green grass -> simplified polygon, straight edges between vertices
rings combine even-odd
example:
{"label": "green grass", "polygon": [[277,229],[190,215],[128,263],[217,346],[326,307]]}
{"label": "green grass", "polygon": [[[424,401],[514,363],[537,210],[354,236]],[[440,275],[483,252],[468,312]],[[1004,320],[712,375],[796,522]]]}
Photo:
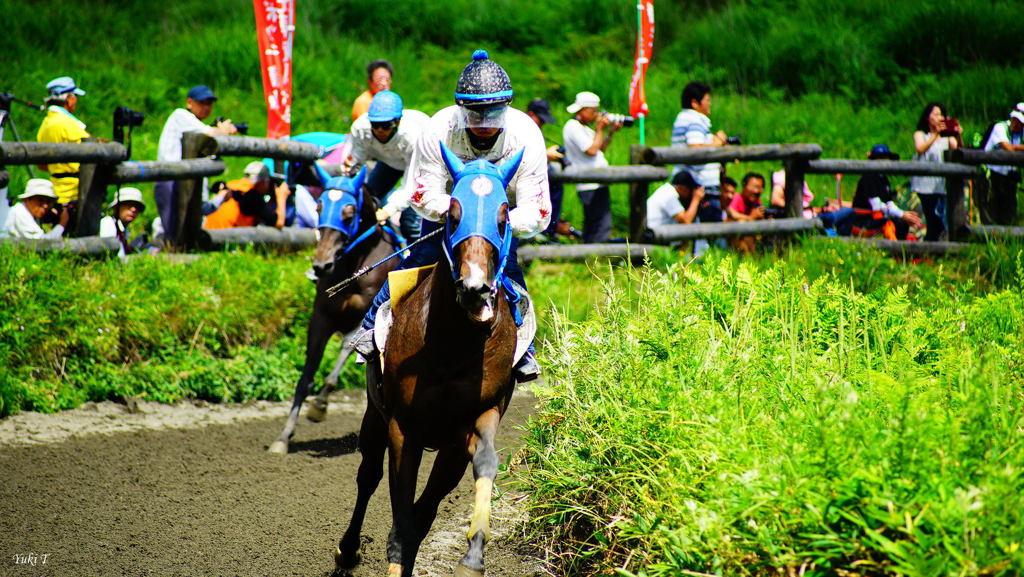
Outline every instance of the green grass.
{"label": "green grass", "polygon": [[[583,322],[555,319],[556,335],[546,352],[549,384],[538,391],[543,407],[529,427],[525,466],[518,478],[531,497],[530,541],[546,546],[559,574],[684,575],[775,575],[787,571],[808,575],[1014,575],[1023,572],[1024,448],[1021,444],[1024,373],[1024,259],[1018,251],[1012,284],[984,295],[950,284],[913,287],[868,283],[858,290],[847,276],[825,272],[812,278],[791,262],[766,263],[711,256],[703,266],[674,265],[661,272],[625,272],[602,280],[605,293],[593,317]],[[859,266],[850,253],[844,270]]]}

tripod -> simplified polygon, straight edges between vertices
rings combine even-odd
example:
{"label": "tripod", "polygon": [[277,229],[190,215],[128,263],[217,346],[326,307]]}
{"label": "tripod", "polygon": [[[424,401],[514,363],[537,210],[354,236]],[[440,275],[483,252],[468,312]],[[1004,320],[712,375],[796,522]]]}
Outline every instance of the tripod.
{"label": "tripod", "polygon": [[[5,133],[6,126],[9,125],[14,135],[14,142],[20,142],[22,141],[13,117],[11,114],[11,103],[16,102],[24,106],[41,111],[46,111],[45,106],[35,104],[19,98],[8,92],[0,92],[0,141],[3,141]],[[29,173],[29,178],[34,178],[34,171],[30,165],[25,165]]]}

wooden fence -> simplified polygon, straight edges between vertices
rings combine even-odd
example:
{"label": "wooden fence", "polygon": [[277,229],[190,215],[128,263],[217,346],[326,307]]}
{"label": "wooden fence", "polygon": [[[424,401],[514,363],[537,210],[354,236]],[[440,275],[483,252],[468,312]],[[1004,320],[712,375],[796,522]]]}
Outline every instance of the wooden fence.
{"label": "wooden fence", "polygon": [[[786,171],[785,218],[739,223],[713,223],[666,226],[653,231],[653,239],[660,242],[754,234],[791,234],[819,229],[821,225],[817,219],[802,219],[802,193],[806,174],[866,174],[937,176],[946,177],[950,241],[1011,235],[1024,237],[1024,227],[969,227],[963,201],[963,179],[978,178],[978,164],[999,164],[1024,166],[1024,152],[961,150],[947,151],[945,163],[869,160],[821,159],[821,146],[807,143],[734,146],[700,148],[631,146],[629,165],[590,169],[551,167],[550,176],[554,182],[575,183],[629,184],[629,236],[632,249],[624,245],[554,246],[532,251],[549,259],[559,255],[572,259],[611,254],[635,258],[636,250],[643,251],[642,240],[652,237],[646,222],[646,205],[651,183],[666,182],[670,173],[666,165],[745,161],[780,161]],[[213,249],[234,244],[298,247],[314,244],[311,231],[289,232],[261,228],[203,232],[200,189],[203,178],[224,173],[225,163],[214,156],[240,156],[311,162],[322,156],[320,147],[307,143],[240,136],[209,136],[188,132],[182,139],[183,160],[177,162],[129,161],[125,147],[117,143],[86,142],[78,144],[24,143],[0,143],[0,166],[81,161],[80,177],[79,219],[70,227],[76,237],[96,235],[108,184],[178,180],[178,230],[168,231],[174,247]],[[110,242],[40,241],[37,246],[79,252],[103,252]],[[956,244],[932,244],[935,250],[954,252]],[[916,254],[933,249],[905,249]]]}

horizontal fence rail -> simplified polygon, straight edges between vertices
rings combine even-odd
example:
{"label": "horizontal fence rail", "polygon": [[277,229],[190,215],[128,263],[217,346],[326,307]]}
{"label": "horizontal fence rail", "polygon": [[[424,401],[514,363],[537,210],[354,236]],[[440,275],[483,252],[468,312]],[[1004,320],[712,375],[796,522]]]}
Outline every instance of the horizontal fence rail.
{"label": "horizontal fence rail", "polygon": [[655,165],[678,164],[703,164],[720,162],[743,161],[748,162],[778,160],[808,160],[821,157],[822,151],[820,145],[812,143],[796,143],[792,144],[774,144],[704,147],[695,148],[687,147],[646,147],[640,154],[641,163]]}
{"label": "horizontal fence rail", "polygon": [[815,232],[825,227],[819,219],[791,218],[712,223],[675,224],[656,227],[651,229],[654,234],[654,239],[660,242],[671,242],[713,238],[773,234],[792,234],[804,232]]}
{"label": "horizontal fence rail", "polygon": [[138,182],[150,182],[208,177],[223,174],[226,169],[225,163],[221,160],[208,158],[198,158],[194,159],[184,159],[180,161],[126,161],[115,165],[109,179],[110,183],[120,184]]}
{"label": "horizontal fence rail", "polygon": [[564,169],[552,163],[549,167],[549,177],[551,181],[565,183],[598,183],[605,184],[647,182],[659,182],[667,180],[670,172],[666,168],[646,165],[630,165],[612,166],[597,168],[585,168],[569,167]]}
{"label": "horizontal fence rail", "polygon": [[120,247],[118,240],[114,237],[87,236],[75,238],[41,239],[29,239],[5,237],[0,237],[0,245],[4,244],[17,246],[30,249],[38,252],[57,251],[66,252],[74,254],[85,254],[92,255],[117,253]]}
{"label": "horizontal fence rail", "polygon": [[975,167],[961,164],[911,161],[865,160],[830,159],[807,160],[804,169],[805,173],[822,174],[832,174],[837,173],[856,174],[880,173],[891,175],[937,176],[948,177],[972,177],[978,175]]}
{"label": "horizontal fence rail", "polygon": [[955,149],[944,152],[947,162],[953,162],[974,165],[984,164],[989,165],[999,165],[1024,166],[1024,152],[1000,150],[996,151],[986,151],[975,149]]}
{"label": "horizontal fence rail", "polygon": [[986,225],[973,225],[969,227],[969,236],[983,239],[988,238],[1001,238],[1012,237],[1017,238],[1024,237],[1024,227],[1010,226]]}
{"label": "horizontal fence rail", "polygon": [[122,144],[115,142],[102,143],[98,142],[64,143],[36,142],[0,142],[0,165],[24,165],[70,163],[109,163],[127,160],[128,156],[127,148]]}
{"label": "horizontal fence rail", "polygon": [[841,237],[830,237],[832,240],[864,245],[881,250],[893,256],[933,256],[956,255],[965,252],[970,245],[966,243],[952,242],[912,242],[873,238]]}
{"label": "horizontal fence rail", "polygon": [[314,161],[322,156],[323,148],[314,144],[290,140],[284,140],[242,136],[207,136],[199,142],[196,156],[247,156],[271,158],[277,160],[302,161]]}
{"label": "horizontal fence rail", "polygon": [[530,262],[536,260],[544,260],[585,261],[597,257],[628,258],[632,261],[643,259],[647,255],[657,249],[666,250],[664,246],[644,244],[607,243],[609,244],[548,245],[525,245],[518,248],[518,257],[521,262]]}
{"label": "horizontal fence rail", "polygon": [[219,229],[205,230],[210,239],[210,248],[222,250],[231,246],[246,245],[260,247],[277,247],[293,249],[300,249],[316,246],[317,238],[313,229],[305,228],[286,227],[281,229],[265,226],[241,227],[226,229]]}

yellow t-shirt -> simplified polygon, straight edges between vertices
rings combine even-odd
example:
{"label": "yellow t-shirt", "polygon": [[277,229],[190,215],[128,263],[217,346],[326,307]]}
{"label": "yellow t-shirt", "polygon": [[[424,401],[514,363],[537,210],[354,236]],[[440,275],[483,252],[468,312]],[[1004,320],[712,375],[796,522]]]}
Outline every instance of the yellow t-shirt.
{"label": "yellow t-shirt", "polygon": [[[80,121],[64,108],[59,106],[50,106],[46,116],[37,134],[37,141],[41,142],[64,143],[80,142],[90,136],[86,129],[86,125]],[[54,186],[54,191],[58,198],[58,202],[65,203],[78,199],[79,193],[79,181],[77,177],[66,177],[56,178],[51,175],[51,180]],[[79,163],[60,163],[48,165],[48,171],[52,174],[65,174],[72,173],[77,174],[79,170]]]}
{"label": "yellow t-shirt", "polygon": [[362,115],[366,113],[368,110],[373,98],[373,94],[368,90],[366,90],[354,101],[351,118],[353,122]]}

